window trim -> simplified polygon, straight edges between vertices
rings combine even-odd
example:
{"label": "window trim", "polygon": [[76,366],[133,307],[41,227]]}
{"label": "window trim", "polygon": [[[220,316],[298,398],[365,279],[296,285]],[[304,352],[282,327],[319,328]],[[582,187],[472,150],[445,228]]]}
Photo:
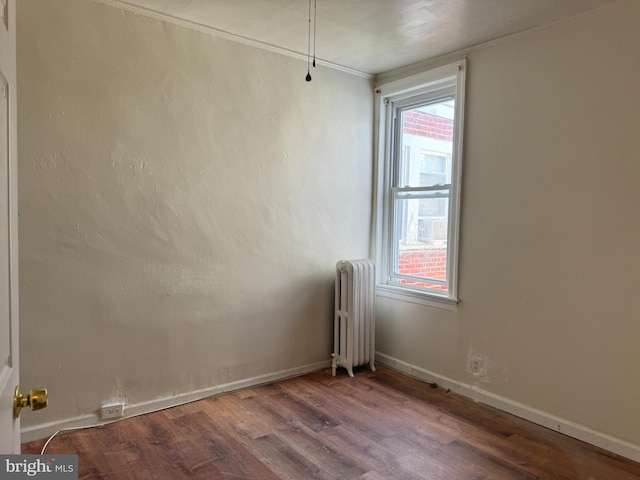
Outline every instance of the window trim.
{"label": "window trim", "polygon": [[[377,97],[375,104],[377,128],[376,135],[376,160],[377,166],[375,174],[376,189],[375,210],[373,218],[375,234],[372,239],[372,246],[378,266],[376,291],[379,296],[446,309],[455,309],[460,301],[458,297],[459,228],[460,222],[461,172],[463,150],[466,58],[453,63],[438,67],[422,73],[377,86],[375,90]],[[455,87],[455,111],[456,127],[453,140],[451,189],[449,199],[449,217],[451,232],[448,238],[448,253],[449,291],[444,295],[410,288],[390,283],[390,272],[393,250],[391,238],[392,220],[391,203],[389,198],[393,183],[392,158],[394,146],[393,127],[394,104],[420,103],[421,98],[432,98],[434,93]]]}

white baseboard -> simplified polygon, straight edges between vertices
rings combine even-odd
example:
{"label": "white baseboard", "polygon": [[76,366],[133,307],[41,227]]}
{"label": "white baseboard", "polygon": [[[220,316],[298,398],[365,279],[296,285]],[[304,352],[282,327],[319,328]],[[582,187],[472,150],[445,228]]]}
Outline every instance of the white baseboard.
{"label": "white baseboard", "polygon": [[[125,405],[124,416],[117,419],[115,421],[172,407],[228,392],[278,381],[302,375],[331,367],[331,359],[303,366],[271,373],[233,382],[181,394],[164,397],[149,401],[133,404]],[[102,421],[97,410],[95,413],[87,414],[71,418],[54,421],[23,428],[21,432],[21,442],[23,443],[48,437],[59,431],[76,429],[104,425],[115,420]]]}
{"label": "white baseboard", "polygon": [[601,448],[640,463],[640,446],[625,441],[591,429],[583,425],[556,416],[504,397],[492,393],[475,386],[463,383],[429,371],[376,351],[375,357],[377,362],[411,376],[430,383],[436,383],[440,386],[472,399],[477,402],[485,404],[532,422]]}

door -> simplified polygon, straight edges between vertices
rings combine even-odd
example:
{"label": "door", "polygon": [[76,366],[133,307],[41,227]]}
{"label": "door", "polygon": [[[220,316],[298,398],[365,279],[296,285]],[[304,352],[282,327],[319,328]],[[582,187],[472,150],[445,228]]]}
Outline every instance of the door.
{"label": "door", "polygon": [[17,216],[17,155],[16,62],[16,43],[15,0],[0,0],[0,454],[20,453],[20,424],[18,419],[14,419],[13,408],[14,391],[19,379],[18,350],[18,293]]}

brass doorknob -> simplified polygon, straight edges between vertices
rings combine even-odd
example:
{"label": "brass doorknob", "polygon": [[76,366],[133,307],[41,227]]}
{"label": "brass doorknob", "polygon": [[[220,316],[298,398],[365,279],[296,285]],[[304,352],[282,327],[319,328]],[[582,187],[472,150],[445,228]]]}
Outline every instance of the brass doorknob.
{"label": "brass doorknob", "polygon": [[38,410],[47,407],[48,403],[48,392],[46,388],[34,388],[30,389],[29,394],[25,395],[20,392],[20,387],[16,385],[14,397],[14,418],[18,418],[22,408],[29,406],[33,410]]}

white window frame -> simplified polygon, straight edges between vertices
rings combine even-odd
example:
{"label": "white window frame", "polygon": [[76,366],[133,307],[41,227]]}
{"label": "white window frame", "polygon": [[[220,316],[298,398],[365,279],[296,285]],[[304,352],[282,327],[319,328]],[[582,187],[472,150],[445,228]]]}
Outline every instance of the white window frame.
{"label": "white window frame", "polygon": [[[466,61],[465,59],[399,80],[376,86],[377,146],[376,192],[373,247],[377,265],[377,295],[414,303],[448,309],[455,309],[460,301],[458,297],[458,268],[461,180],[464,115],[464,106]],[[454,135],[453,140],[451,188],[449,194],[449,226],[447,240],[447,254],[448,292],[439,293],[397,284],[391,281],[392,266],[396,256],[393,245],[393,218],[391,195],[393,184],[394,139],[393,125],[394,111],[397,106],[432,97],[440,91],[451,90],[452,86],[455,92]]]}

